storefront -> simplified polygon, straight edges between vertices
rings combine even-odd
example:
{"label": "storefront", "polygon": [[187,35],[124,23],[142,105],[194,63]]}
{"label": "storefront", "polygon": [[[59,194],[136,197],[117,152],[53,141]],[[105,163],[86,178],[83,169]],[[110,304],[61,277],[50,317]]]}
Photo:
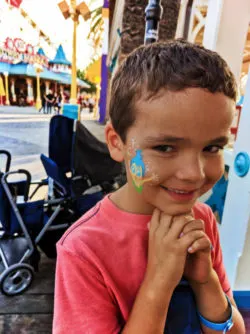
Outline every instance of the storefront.
{"label": "storefront", "polygon": [[[71,63],[67,60],[63,49],[61,45],[58,48],[54,59],[50,61],[41,48],[36,52],[34,47],[30,44],[25,43],[22,39],[18,38],[15,39],[7,38],[0,49],[0,75],[4,84],[4,93],[2,93],[2,102],[7,105],[19,105],[23,106],[28,105],[33,105],[35,102],[38,94],[37,85],[40,84],[40,96],[47,94],[50,89],[55,92],[59,92],[63,93],[68,91],[71,83]],[[79,79],[77,83],[80,90],[81,89],[88,88],[88,84]]]}

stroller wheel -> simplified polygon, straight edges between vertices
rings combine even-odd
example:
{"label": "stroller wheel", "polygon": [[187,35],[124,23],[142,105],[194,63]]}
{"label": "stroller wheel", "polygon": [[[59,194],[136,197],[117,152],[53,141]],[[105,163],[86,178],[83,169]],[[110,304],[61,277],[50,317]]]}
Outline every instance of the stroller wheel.
{"label": "stroller wheel", "polygon": [[2,293],[8,296],[13,296],[19,294],[23,292],[29,287],[32,282],[34,274],[34,272],[33,267],[27,264],[23,263],[21,264],[16,264],[12,265],[3,272],[0,276],[0,288]]}

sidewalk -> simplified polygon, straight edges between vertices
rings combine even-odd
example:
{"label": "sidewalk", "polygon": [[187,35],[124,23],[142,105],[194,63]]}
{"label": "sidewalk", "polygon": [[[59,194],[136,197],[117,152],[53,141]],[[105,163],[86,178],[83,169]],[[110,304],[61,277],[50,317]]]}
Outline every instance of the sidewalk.
{"label": "sidewalk", "polygon": [[[0,123],[9,123],[18,121],[19,122],[34,121],[38,122],[45,121],[49,121],[53,114],[49,115],[40,113],[33,107],[27,107],[5,106],[0,106]],[[81,121],[91,133],[97,137],[100,141],[105,141],[104,130],[104,126],[97,121],[93,119],[93,114],[89,114],[88,110],[84,109],[81,113]],[[13,115],[16,117],[13,119]]]}
{"label": "sidewalk", "polygon": [[[49,115],[40,113],[33,107],[26,107],[0,106],[0,148],[9,150],[12,155],[12,169],[25,169],[31,172],[33,182],[46,178],[46,174],[40,160],[40,154],[42,153],[48,155],[49,122],[54,115]],[[89,114],[88,109],[81,112],[81,122],[89,131],[101,141],[105,141],[104,130],[104,126],[97,121],[93,119],[93,114]]]}

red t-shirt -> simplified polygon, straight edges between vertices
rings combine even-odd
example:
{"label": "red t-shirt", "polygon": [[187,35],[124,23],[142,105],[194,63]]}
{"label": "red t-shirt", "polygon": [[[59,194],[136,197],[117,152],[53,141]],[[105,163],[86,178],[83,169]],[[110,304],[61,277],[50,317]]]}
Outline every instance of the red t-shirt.
{"label": "red t-shirt", "polygon": [[[107,196],[73,225],[68,229],[57,245],[58,254],[56,272],[55,295],[53,329],[53,334],[101,334],[112,334],[119,333],[124,326],[127,320],[145,273],[147,263],[148,233],[147,225],[150,220],[151,216],[134,214],[123,211],[116,207]],[[225,293],[232,297],[232,292],[227,278],[222,260],[222,254],[220,246],[216,220],[211,210],[206,204],[196,203],[193,209],[195,218],[204,220],[206,232],[210,239],[213,246],[212,256],[213,266],[218,275],[222,287]]]}

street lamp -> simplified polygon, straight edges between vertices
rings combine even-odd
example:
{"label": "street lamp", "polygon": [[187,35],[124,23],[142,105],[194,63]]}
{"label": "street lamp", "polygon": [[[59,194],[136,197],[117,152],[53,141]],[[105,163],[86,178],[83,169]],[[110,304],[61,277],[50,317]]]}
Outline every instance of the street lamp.
{"label": "street lamp", "polygon": [[6,99],[5,104],[8,105],[10,104],[9,99],[9,92],[8,77],[9,73],[8,72],[4,72],[5,82],[5,91]]}
{"label": "street lamp", "polygon": [[42,105],[41,102],[40,84],[40,73],[43,72],[43,67],[39,64],[34,64],[35,71],[36,71],[37,87],[36,105],[36,109],[39,110],[40,110]]}
{"label": "street lamp", "polygon": [[78,5],[76,4],[76,0],[70,0],[70,7],[68,4],[66,0],[63,1],[59,3],[58,4],[58,5],[65,19],[72,18],[74,24],[73,29],[73,34],[72,57],[72,65],[71,86],[71,90],[70,103],[72,104],[76,104],[77,102],[77,78],[76,73],[77,75],[76,64],[76,59],[77,37],[77,28],[79,21],[79,15],[81,15],[85,21],[89,19],[91,15],[88,6],[84,3],[86,2],[82,2]]}
{"label": "street lamp", "polygon": [[161,4],[161,0],[149,0],[148,6],[146,7],[145,11],[146,17],[145,38],[144,43],[146,44],[150,44],[158,41],[159,33],[159,22],[162,16],[163,10]]}

